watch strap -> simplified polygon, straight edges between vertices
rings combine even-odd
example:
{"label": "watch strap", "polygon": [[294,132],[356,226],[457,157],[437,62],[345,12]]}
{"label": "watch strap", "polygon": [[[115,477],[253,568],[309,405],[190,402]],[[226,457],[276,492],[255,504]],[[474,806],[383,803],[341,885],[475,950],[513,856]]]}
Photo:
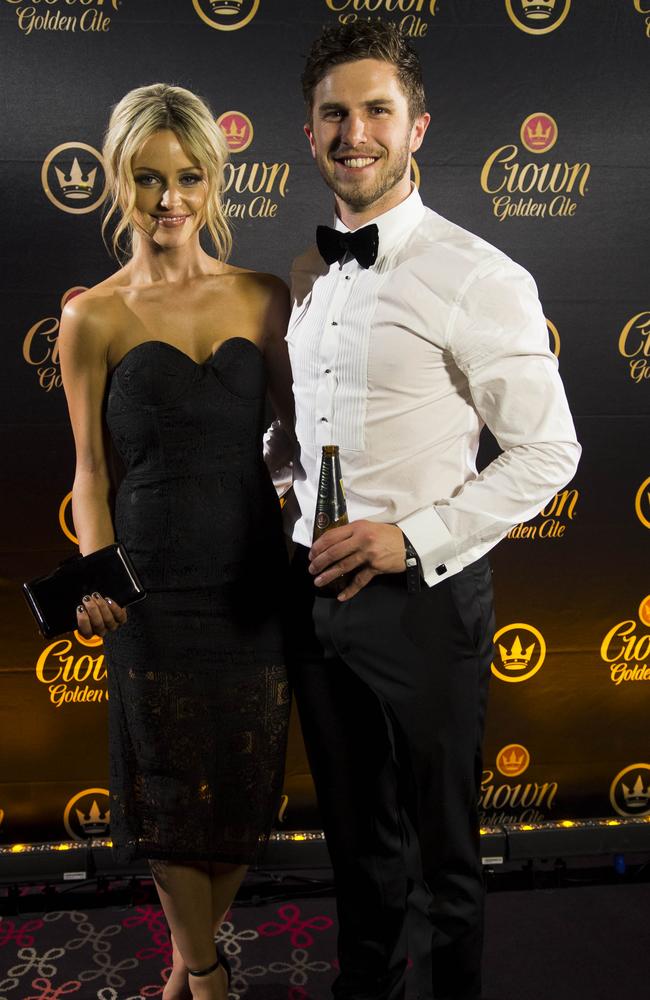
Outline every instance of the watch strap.
{"label": "watch strap", "polygon": [[404,534],[405,554],[406,580],[408,593],[416,593],[420,591],[421,587],[421,564],[417,553],[409,539]]}

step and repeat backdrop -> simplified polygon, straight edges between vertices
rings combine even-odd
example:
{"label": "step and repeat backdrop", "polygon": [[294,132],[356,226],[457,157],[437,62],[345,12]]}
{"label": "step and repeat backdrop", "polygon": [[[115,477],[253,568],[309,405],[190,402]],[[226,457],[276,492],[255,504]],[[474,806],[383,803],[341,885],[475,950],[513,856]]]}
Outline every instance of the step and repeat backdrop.
{"label": "step and repeat backdrop", "polygon": [[[288,277],[291,259],[312,240],[316,223],[331,221],[332,204],[308,153],[299,80],[306,51],[322,26],[373,17],[394,21],[415,46],[423,63],[432,122],[412,173],[428,206],[500,247],[534,274],[584,451],[577,477],[529,523],[516,525],[494,553],[498,621],[481,803],[484,824],[650,815],[650,579],[648,574],[650,529],[650,290],[648,278],[650,0],[0,0],[2,56],[2,314],[0,423],[3,515],[0,524],[0,843],[107,834],[109,830],[106,670],[101,642],[70,635],[48,642],[41,639],[22,600],[21,584],[76,551],[69,496],[75,466],[56,349],[61,304],[115,270],[99,236],[106,186],[100,149],[109,109],[128,89],[159,80],[184,85],[208,99],[231,147],[224,198],[235,236],[234,262]],[[319,821],[299,730],[294,719],[281,818],[286,827],[318,827]],[[486,435],[483,462],[495,455],[495,444]]]}

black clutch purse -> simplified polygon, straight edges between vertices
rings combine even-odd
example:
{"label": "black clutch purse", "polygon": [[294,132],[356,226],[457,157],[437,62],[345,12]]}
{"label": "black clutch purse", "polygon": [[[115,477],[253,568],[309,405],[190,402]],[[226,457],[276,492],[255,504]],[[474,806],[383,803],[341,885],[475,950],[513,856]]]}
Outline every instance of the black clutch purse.
{"label": "black clutch purse", "polygon": [[146,593],[123,546],[117,542],[85,556],[77,555],[63,562],[50,574],[23,584],[23,592],[43,636],[49,639],[77,628],[76,608],[82,601],[83,596],[98,592],[124,607],[144,598]]}

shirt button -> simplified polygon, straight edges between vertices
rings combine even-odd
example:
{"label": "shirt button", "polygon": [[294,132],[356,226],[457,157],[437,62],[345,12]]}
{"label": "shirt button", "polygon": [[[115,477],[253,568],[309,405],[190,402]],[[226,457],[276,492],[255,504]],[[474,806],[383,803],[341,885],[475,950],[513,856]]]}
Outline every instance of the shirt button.
{"label": "shirt button", "polygon": [[338,326],[338,325],[337,321],[332,321],[331,325],[334,326]]}
{"label": "shirt button", "polygon": [[321,422],[328,422],[328,419],[326,417],[322,417],[320,418]]}
{"label": "shirt button", "polygon": [[345,278],[345,280],[350,280],[350,275],[346,275]]}
{"label": "shirt button", "polygon": [[330,374],[332,369],[328,368],[324,370],[325,375],[326,374]]}

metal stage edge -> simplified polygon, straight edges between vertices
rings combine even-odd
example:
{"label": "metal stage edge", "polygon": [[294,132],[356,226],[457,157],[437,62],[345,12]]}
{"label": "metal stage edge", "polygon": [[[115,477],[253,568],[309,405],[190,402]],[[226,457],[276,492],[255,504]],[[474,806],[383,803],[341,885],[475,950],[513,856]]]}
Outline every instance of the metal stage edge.
{"label": "metal stage edge", "polygon": [[[480,829],[481,856],[484,866],[491,868],[509,863],[547,859],[630,855],[650,852],[650,816],[636,818],[572,820],[538,824],[518,824]],[[15,844],[0,847],[0,885],[24,885],[43,882],[73,882],[97,878],[146,877],[150,874],[145,860],[139,859],[126,865],[119,865],[113,856],[111,840],[97,838],[89,840]],[[331,868],[323,832],[319,831],[274,831],[259,867],[265,871]]]}

